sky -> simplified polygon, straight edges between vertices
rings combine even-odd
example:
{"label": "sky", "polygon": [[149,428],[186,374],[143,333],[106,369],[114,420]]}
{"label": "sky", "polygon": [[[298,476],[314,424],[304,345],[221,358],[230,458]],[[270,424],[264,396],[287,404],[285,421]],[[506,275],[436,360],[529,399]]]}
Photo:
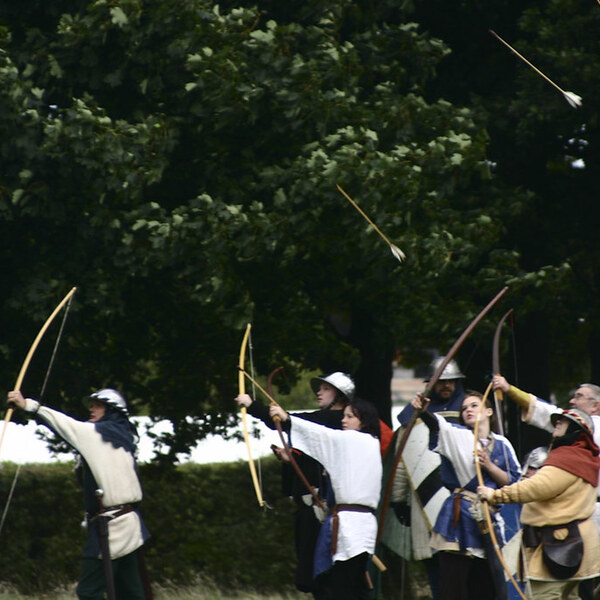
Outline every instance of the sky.
{"label": "sky", "polygon": [[[31,421],[26,425],[17,425],[11,422],[8,426],[1,451],[1,460],[21,464],[73,460],[73,454],[61,454],[54,457],[48,450],[46,444],[37,433],[48,429]],[[179,456],[181,463],[190,461],[200,463],[227,462],[247,459],[248,455],[245,443],[234,440],[225,440],[220,436],[209,436],[195,447],[189,457]],[[271,452],[270,445],[277,442],[277,432],[271,431],[261,423],[248,417],[250,431],[257,430],[261,437],[251,439],[251,449],[253,456],[265,456]],[[136,423],[140,437],[138,448],[138,462],[149,462],[155,455],[151,438],[145,433],[151,422],[148,418],[135,417],[131,419]],[[169,421],[160,421],[150,428],[150,432],[159,433],[171,430]],[[1,423],[0,430],[5,426]]]}
{"label": "sky", "polygon": [[[73,460],[73,454],[62,454],[56,457],[49,452],[45,443],[36,432],[48,429],[43,426],[37,425],[33,420],[26,425],[18,425],[9,422],[0,453],[0,460],[20,464]],[[180,455],[180,462],[210,463],[221,462],[234,462],[240,460],[248,460],[248,452],[244,441],[225,440],[220,436],[209,436],[198,443],[189,456]],[[253,458],[265,457],[271,453],[270,444],[281,445],[277,432],[269,429],[260,422],[248,416],[248,425],[251,436],[251,450]],[[155,456],[151,438],[146,434],[146,430],[151,424],[149,418],[135,417],[131,419],[137,424],[140,441],[138,448],[138,462],[148,462]],[[151,433],[159,433],[170,430],[169,421],[161,421],[150,428]],[[394,424],[398,423],[394,417],[400,409],[396,407],[393,411]],[[252,432],[258,432],[259,438],[253,437]],[[241,422],[236,430],[242,431]],[[4,428],[4,423],[0,423],[0,430]]]}

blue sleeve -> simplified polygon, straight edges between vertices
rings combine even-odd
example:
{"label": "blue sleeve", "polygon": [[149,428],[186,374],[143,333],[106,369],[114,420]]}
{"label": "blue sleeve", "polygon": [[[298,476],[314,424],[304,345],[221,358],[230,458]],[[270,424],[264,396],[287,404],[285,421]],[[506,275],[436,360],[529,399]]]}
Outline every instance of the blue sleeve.
{"label": "blue sleeve", "polygon": [[400,424],[405,427],[408,423],[414,411],[414,409],[410,403],[408,403],[399,414],[397,418]]}

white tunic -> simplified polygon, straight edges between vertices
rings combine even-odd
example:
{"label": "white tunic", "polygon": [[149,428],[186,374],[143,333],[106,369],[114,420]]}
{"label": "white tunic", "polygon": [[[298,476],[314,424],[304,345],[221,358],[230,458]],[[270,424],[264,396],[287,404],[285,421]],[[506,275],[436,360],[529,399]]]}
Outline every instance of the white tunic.
{"label": "white tunic", "polygon": [[[115,448],[111,443],[104,440],[92,422],[79,421],[62,413],[40,405],[35,400],[27,399],[26,410],[30,412],[37,412],[38,417],[46,423],[62,438],[80,453],[87,463],[99,487],[104,491],[103,503],[106,507],[137,503],[142,500],[142,491],[135,467],[135,460],[131,453],[122,448]],[[140,519],[136,512],[132,511],[109,521],[109,541],[111,558],[115,559],[131,553],[143,544],[142,529]]]}
{"label": "white tunic", "polygon": [[[294,447],[318,460],[329,473],[337,504],[359,504],[377,510],[381,490],[382,468],[379,440],[367,433],[350,430],[335,430],[291,415],[291,442]],[[367,512],[340,511],[337,550],[333,557],[334,561],[347,560],[364,552],[374,554],[377,531],[377,521],[375,515]]]}

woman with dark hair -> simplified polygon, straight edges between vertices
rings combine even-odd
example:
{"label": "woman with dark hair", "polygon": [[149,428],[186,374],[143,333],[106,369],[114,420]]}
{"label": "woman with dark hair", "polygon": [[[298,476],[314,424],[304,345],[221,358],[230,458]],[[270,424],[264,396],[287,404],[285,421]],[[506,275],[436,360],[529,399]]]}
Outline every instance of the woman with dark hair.
{"label": "woman with dark hair", "polygon": [[[413,409],[421,411],[421,416],[430,429],[438,437],[436,450],[441,456],[441,472],[443,483],[452,492],[442,506],[433,529],[430,544],[438,553],[440,569],[439,596],[441,600],[492,600],[496,597],[506,597],[506,587],[500,590],[495,589],[491,566],[485,551],[486,543],[482,535],[480,525],[483,519],[479,500],[476,495],[477,479],[474,456],[474,427],[479,418],[477,453],[486,485],[495,488],[516,481],[520,476],[520,468],[514,449],[508,440],[493,431],[494,418],[493,409],[488,401],[481,407],[483,396],[478,392],[469,390],[462,402],[459,419],[460,424],[451,424],[438,414],[429,413],[426,409],[428,401],[419,395],[412,401]],[[495,516],[499,539],[505,543],[502,518]]]}
{"label": "woman with dark hair", "polygon": [[[322,511],[315,503],[305,485],[288,462],[284,448],[273,445],[273,451],[282,463],[282,487],[285,495],[292,498],[296,506],[294,530],[295,546],[297,561],[294,581],[297,588],[303,592],[311,593],[316,600],[327,600],[327,591],[322,589],[319,582],[315,582],[313,569],[315,548],[321,527]],[[340,371],[313,377],[309,383],[315,395],[319,409],[314,411],[299,413],[297,417],[335,429],[342,429],[343,409],[353,397],[355,385],[350,376]],[[308,455],[297,453],[295,457],[296,463],[318,496],[324,500],[327,496],[330,485],[322,465]],[[247,407],[248,414],[262,421],[271,429],[275,429],[275,425],[269,413],[269,407],[259,400],[254,400],[247,394],[240,394],[235,399],[236,404]]]}
{"label": "woman with dark hair", "polygon": [[277,405],[270,408],[271,416],[279,418],[289,426],[292,445],[319,461],[328,471],[336,502],[323,527],[331,534],[330,552],[333,565],[329,571],[328,586],[331,600],[364,600],[369,597],[366,573],[370,554],[374,554],[377,529],[375,513],[380,497],[382,471],[379,440],[379,419],[376,409],[370,402],[354,400],[344,408],[342,431],[330,429],[289,414]]}
{"label": "woman with dark hair", "polygon": [[[378,413],[374,405],[370,402],[356,398],[351,401],[349,411],[344,411],[344,419],[350,419],[354,417],[360,422],[360,431],[369,433],[379,439],[381,435],[381,424]],[[342,428],[349,428],[344,426],[344,420],[342,422]],[[353,414],[350,417],[349,413]]]}
{"label": "woman with dark hair", "polygon": [[548,457],[539,470],[530,477],[513,484],[496,489],[488,486],[480,486],[477,490],[479,497],[491,503],[524,503],[521,518],[528,574],[533,600],[565,600],[578,597],[577,588],[580,582],[598,577],[600,573],[600,540],[592,518],[595,508],[600,462],[599,449],[593,441],[594,427],[591,417],[582,410],[573,408],[552,414],[553,440]]}

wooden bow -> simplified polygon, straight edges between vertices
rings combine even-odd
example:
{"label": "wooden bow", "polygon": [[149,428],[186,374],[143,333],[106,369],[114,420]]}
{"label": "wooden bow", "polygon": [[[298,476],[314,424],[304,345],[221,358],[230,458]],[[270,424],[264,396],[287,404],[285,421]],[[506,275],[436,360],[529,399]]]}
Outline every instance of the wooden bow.
{"label": "wooden bow", "polygon": [[[307,490],[311,495],[315,504],[325,511],[327,510],[327,506],[324,500],[318,496],[314,488],[308,480],[295,459],[292,449],[285,439],[280,418],[276,415],[273,420],[288,460],[301,481]],[[268,382],[269,391],[264,390],[245,370],[240,370],[246,378],[258,388],[269,401],[269,406],[279,406],[273,397],[270,383],[272,375],[284,367],[279,367],[270,374]]]}
{"label": "wooden bow", "polygon": [[[15,391],[19,391],[31,360],[42,338],[52,322],[57,315],[74,294],[77,288],[73,287],[57,306],[48,318],[38,333],[31,346],[20,369],[16,382],[13,388]],[[0,438],[0,452],[4,441],[7,428],[15,409],[11,406],[7,410],[4,421],[4,426]]]}
{"label": "wooden bow", "polygon": [[[499,346],[501,331],[506,320],[513,312],[512,308],[504,314],[498,323],[494,334],[492,352],[492,370],[494,375],[501,375],[499,355]],[[504,423],[502,405],[503,397],[503,393],[501,389],[496,389],[494,392],[494,398],[495,410],[498,423],[499,433],[504,436]]]}
{"label": "wooden bow", "polygon": [[[243,428],[243,436],[247,447],[249,468],[257,500],[260,507],[265,507],[265,502],[262,496],[262,493],[258,478],[254,461],[252,456],[247,423],[247,411],[246,407],[242,405],[240,410]],[[239,361],[238,384],[239,394],[245,394],[245,379],[244,375],[245,357],[246,350],[248,343],[252,324],[248,323],[240,348]]]}
{"label": "wooden bow", "polygon": [[[527,600],[526,596],[524,595],[510,570],[506,564],[499,545],[495,531],[488,502],[483,500],[481,503],[483,508],[488,533],[494,549],[500,563],[518,594],[523,600]],[[479,425],[481,420],[481,416],[486,404],[487,399],[492,388],[493,382],[490,382],[481,401],[473,431],[474,441],[474,460],[477,477],[478,482],[480,486],[485,486],[483,475],[479,459],[478,451],[479,433]]]}
{"label": "wooden bow", "polygon": [[[446,367],[455,355],[462,344],[476,326],[506,292],[509,286],[505,286],[484,308],[471,322],[455,342],[427,383],[423,396],[427,397]],[[379,525],[376,543],[379,544],[383,531],[385,519],[391,496],[395,475],[409,436],[419,416],[418,410],[413,412],[405,428],[397,448],[393,465],[390,472],[381,508],[379,520]]]}

